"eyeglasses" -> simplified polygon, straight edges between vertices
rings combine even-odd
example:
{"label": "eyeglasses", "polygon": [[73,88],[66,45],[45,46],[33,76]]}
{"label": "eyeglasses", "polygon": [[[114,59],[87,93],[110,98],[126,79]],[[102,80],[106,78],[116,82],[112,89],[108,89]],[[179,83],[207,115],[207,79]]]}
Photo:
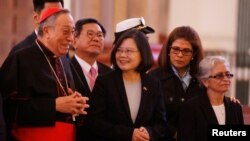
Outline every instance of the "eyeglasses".
{"label": "eyeglasses", "polygon": [[181,51],[182,55],[186,56],[190,56],[194,53],[193,52],[192,50],[187,48],[181,49],[179,48],[181,47],[172,46],[171,48],[171,52],[174,54],[179,54]]}
{"label": "eyeglasses", "polygon": [[212,78],[220,80],[224,79],[225,77],[229,79],[231,79],[234,75],[230,73],[224,73],[226,74],[222,73],[220,73],[216,75],[212,75],[207,78]]}
{"label": "eyeglasses", "polygon": [[118,48],[116,52],[119,56],[120,55],[124,52],[127,56],[131,56],[133,53],[138,52],[140,52],[138,50],[126,49],[124,49]]}
{"label": "eyeglasses", "polygon": [[93,31],[89,31],[91,30],[87,31],[87,35],[89,39],[93,39],[96,35],[99,39],[103,39],[104,37],[104,33],[102,32],[96,32],[96,33]]}

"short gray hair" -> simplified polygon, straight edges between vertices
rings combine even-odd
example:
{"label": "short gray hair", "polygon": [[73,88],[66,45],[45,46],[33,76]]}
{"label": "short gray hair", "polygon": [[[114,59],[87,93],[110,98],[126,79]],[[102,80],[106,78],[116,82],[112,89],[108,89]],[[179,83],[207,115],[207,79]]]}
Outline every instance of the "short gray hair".
{"label": "short gray hair", "polygon": [[62,14],[70,13],[70,11],[66,9],[62,9],[62,10],[52,15],[39,24],[38,29],[38,34],[39,36],[43,36],[43,30],[44,26],[53,26],[57,18]]}
{"label": "short gray hair", "polygon": [[203,58],[199,64],[199,71],[197,75],[197,78],[200,79],[208,78],[210,74],[209,73],[213,68],[215,63],[218,62],[224,63],[227,67],[230,67],[230,65],[228,61],[225,57],[221,56],[206,56],[204,59]]}

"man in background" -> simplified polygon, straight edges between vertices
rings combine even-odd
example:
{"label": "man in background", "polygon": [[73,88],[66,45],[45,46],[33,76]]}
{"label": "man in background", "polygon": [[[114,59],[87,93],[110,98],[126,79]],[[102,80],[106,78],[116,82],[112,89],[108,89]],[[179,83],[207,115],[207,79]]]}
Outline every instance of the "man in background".
{"label": "man in background", "polygon": [[[75,50],[75,53],[71,61],[73,65],[73,66],[77,73],[73,74],[75,78],[76,77],[79,77],[81,81],[79,82],[75,82],[77,92],[78,91],[87,95],[91,100],[91,93],[95,83],[95,79],[96,79],[98,75],[101,75],[106,72],[111,71],[111,68],[97,61],[97,58],[103,50],[104,48],[104,38],[106,34],[106,30],[105,29],[101,24],[100,22],[95,19],[91,18],[85,18],[77,21],[75,25],[75,32],[73,46]],[[81,123],[77,123],[79,124],[79,126],[77,130],[77,141],[86,140],[90,140],[90,135],[89,130],[86,125],[86,120]]]}
{"label": "man in background", "polygon": [[64,6],[64,1],[62,0],[33,0],[33,9],[34,7],[33,15],[33,19],[35,30],[23,40],[16,45],[12,48],[9,54],[10,55],[17,51],[21,49],[29,46],[35,43],[35,39],[37,38],[37,29],[39,24],[39,20],[41,15],[42,10],[53,7],[59,8],[63,8]]}
{"label": "man in background", "polygon": [[106,34],[106,30],[105,29],[101,24],[100,22],[95,19],[89,18],[85,18],[87,19],[81,19],[76,22],[75,27],[75,33],[73,45],[74,49],[75,49],[75,53],[72,59],[72,62],[78,72],[79,75],[83,81],[85,85],[89,86],[88,93],[91,93],[93,86],[89,77],[90,69],[95,69],[96,73],[95,79],[99,73],[100,74],[107,72],[111,70],[110,67],[97,61],[98,56],[100,55],[104,48],[104,38]]}

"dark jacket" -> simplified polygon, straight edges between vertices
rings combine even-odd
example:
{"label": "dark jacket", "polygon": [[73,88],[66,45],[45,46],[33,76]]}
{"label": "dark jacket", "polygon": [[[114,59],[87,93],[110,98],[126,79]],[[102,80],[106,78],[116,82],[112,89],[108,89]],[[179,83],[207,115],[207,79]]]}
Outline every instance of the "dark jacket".
{"label": "dark jacket", "polygon": [[[74,56],[73,56],[71,60],[73,75],[74,77],[76,90],[84,95],[89,97],[90,101],[92,99],[91,96],[91,92],[84,74],[82,69],[80,65]],[[76,141],[91,141],[91,136],[92,136],[88,126],[85,119],[89,115],[85,115],[83,116],[77,117],[78,121],[77,122],[76,139]],[[108,72],[112,70],[111,68],[99,62],[97,62],[98,68],[98,74],[101,75]],[[89,100],[88,102],[90,102]],[[88,112],[88,109],[87,110]]]}
{"label": "dark jacket", "polygon": [[[215,113],[209,100],[207,94],[202,94],[199,96],[191,99],[186,103],[185,103],[183,108],[181,111],[179,123],[178,138],[177,136],[178,141],[207,141],[208,136],[207,131],[208,125],[218,125],[218,122]],[[244,123],[242,109],[240,104],[230,101],[230,98],[226,97],[224,97],[224,101],[226,116],[226,120],[225,124],[228,125],[234,125],[238,124],[243,125]]]}
{"label": "dark jacket", "polygon": [[6,130],[5,132],[6,128],[5,130],[6,126],[5,128],[5,122],[3,114],[2,101],[2,96],[0,92],[0,140],[2,141],[6,141],[6,132],[5,134]]}
{"label": "dark jacket", "polygon": [[[78,77],[80,78],[82,82],[78,83],[79,82],[75,83],[75,84],[77,91],[79,91],[81,93],[86,93],[86,96],[90,96],[91,92],[89,86],[88,88],[88,84],[82,69],[80,65],[74,56],[73,56],[71,60],[72,66],[73,64],[75,71],[78,73],[73,73],[74,77]],[[108,72],[112,70],[111,68],[99,62],[97,62],[98,68],[98,73],[99,75],[103,75],[103,74]],[[87,88],[81,86],[83,85],[87,87]]]}
{"label": "dark jacket", "polygon": [[164,135],[166,125],[165,112],[160,84],[160,82],[146,74],[141,74],[141,86],[142,84],[141,93],[141,101],[139,109],[135,123],[133,123],[131,117],[124,84],[123,81],[121,72],[115,70],[97,78],[96,84],[93,91],[90,109],[89,122],[90,123],[92,132],[94,133],[93,140],[108,141],[131,141],[134,128],[138,128],[142,126],[146,128],[150,135],[151,141],[156,141]]}
{"label": "dark jacket", "polygon": [[12,48],[9,54],[10,55],[17,51],[26,47],[28,47],[34,44],[35,44],[35,40],[37,39],[37,34],[36,36],[35,31],[34,31],[23,40],[16,45]]}
{"label": "dark jacket", "polygon": [[180,110],[185,102],[189,100],[191,98],[201,94],[205,92],[205,90],[199,86],[199,84],[198,80],[194,77],[193,76],[188,87],[186,91],[184,91],[182,84],[182,83],[172,70],[165,72],[160,68],[158,68],[154,70],[149,73],[154,76],[160,80],[161,82],[164,99],[166,112],[167,126],[166,136],[165,136],[163,140],[165,141],[169,141],[173,140],[174,141],[173,137],[175,133],[177,130],[179,115]]}

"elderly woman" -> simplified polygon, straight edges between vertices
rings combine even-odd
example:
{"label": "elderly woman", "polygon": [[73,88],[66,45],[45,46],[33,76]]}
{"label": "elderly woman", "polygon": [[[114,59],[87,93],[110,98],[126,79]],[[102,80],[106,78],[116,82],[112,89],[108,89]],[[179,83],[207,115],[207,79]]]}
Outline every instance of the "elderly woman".
{"label": "elderly woman", "polygon": [[231,82],[233,75],[230,70],[230,66],[228,61],[224,57],[218,56],[207,56],[200,62],[198,75],[197,77],[206,88],[206,93],[189,100],[182,109],[180,116],[179,124],[179,128],[177,140],[182,141],[206,141],[207,137],[208,125],[227,125],[244,124],[243,117],[242,108],[240,104],[236,102],[231,101],[230,98],[226,97],[225,94],[229,90]]}

